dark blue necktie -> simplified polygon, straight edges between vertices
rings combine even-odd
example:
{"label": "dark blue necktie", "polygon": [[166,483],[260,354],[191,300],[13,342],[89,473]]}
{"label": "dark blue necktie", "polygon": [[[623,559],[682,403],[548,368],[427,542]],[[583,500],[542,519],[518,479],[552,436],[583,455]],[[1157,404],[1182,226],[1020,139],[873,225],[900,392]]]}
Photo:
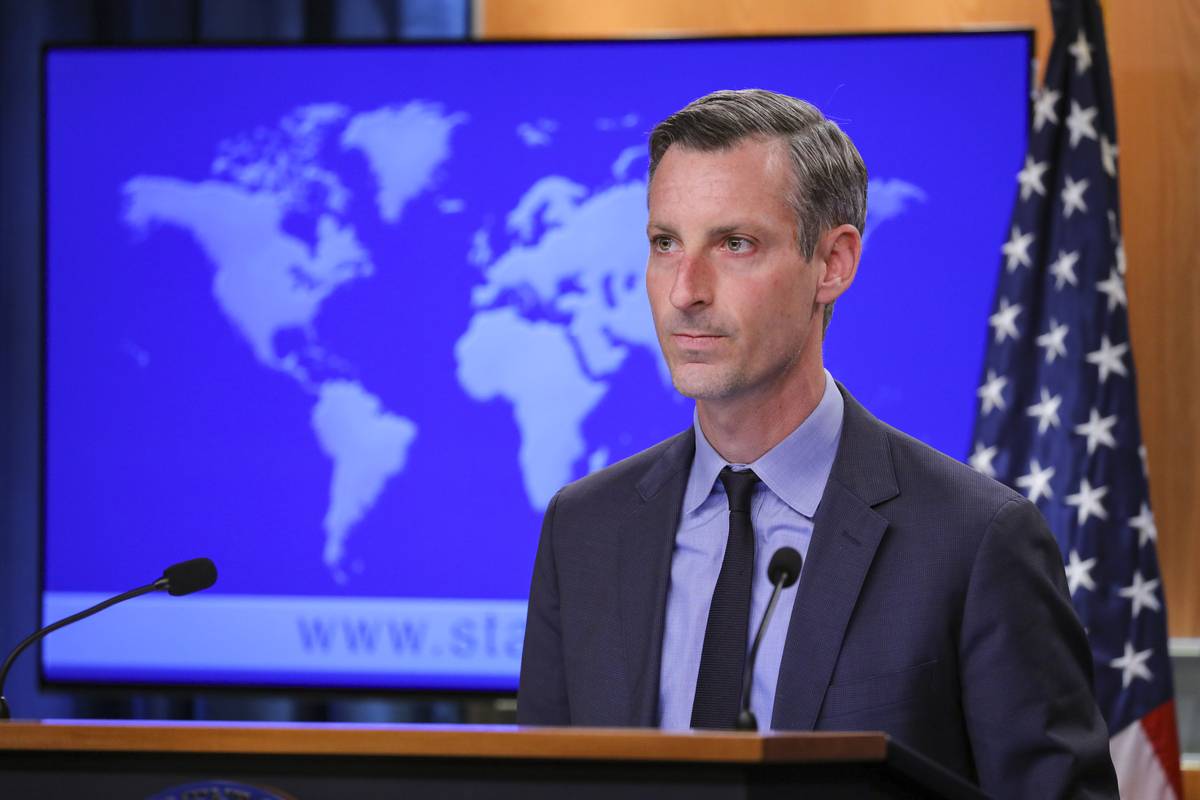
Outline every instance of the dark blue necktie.
{"label": "dark blue necktie", "polygon": [[737,472],[726,466],[719,475],[729,501],[729,534],[724,558],[710,607],[699,670],[691,720],[692,728],[734,729],[740,708],[748,638],[748,627],[755,547],[755,540],[750,513],[751,499],[758,477],[750,470]]}

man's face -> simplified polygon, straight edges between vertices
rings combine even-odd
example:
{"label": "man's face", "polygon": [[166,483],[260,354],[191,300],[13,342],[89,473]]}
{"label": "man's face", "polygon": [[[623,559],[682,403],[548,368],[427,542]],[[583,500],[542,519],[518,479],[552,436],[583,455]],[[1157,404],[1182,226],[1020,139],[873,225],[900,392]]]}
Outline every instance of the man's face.
{"label": "man's face", "polygon": [[649,200],[647,287],[659,341],[677,389],[686,396],[715,403],[754,395],[761,400],[784,399],[790,387],[802,379],[800,355],[806,343],[819,346],[820,312],[813,302],[820,271],[816,262],[809,264],[796,244],[797,219],[785,199],[793,181],[786,145],[782,140],[747,139],[727,150],[706,152],[670,147],[660,161],[650,187]]}

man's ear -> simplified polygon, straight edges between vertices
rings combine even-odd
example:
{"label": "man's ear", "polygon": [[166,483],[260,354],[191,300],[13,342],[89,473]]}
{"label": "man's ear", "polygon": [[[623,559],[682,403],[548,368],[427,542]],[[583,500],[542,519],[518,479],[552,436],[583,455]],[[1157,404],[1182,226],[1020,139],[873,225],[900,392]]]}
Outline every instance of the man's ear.
{"label": "man's ear", "polygon": [[833,303],[850,285],[855,277],[862,249],[862,239],[858,230],[852,225],[844,224],[825,232],[817,247],[817,257],[823,259],[823,269],[816,289],[815,302],[827,305]]}

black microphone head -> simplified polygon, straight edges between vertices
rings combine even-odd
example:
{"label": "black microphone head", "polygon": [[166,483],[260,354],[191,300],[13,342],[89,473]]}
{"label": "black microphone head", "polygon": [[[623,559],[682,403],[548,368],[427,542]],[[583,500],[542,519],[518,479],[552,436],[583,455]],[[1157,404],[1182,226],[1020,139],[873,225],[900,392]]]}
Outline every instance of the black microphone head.
{"label": "black microphone head", "polygon": [[789,587],[795,583],[799,576],[802,564],[802,557],[796,549],[789,547],[782,547],[774,553],[769,564],[767,573],[769,581],[774,585],[781,580],[784,588]]}
{"label": "black microphone head", "polygon": [[175,564],[165,569],[162,577],[167,581],[167,589],[169,594],[175,596],[185,595],[211,587],[217,579],[217,571],[213,562],[207,558],[196,558]]}

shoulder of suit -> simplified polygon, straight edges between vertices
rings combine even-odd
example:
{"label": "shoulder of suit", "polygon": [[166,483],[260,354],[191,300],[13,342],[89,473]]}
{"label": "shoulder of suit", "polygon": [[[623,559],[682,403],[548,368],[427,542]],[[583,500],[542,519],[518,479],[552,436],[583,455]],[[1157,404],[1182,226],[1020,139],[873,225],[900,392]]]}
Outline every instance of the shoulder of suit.
{"label": "shoulder of suit", "polygon": [[694,451],[693,429],[689,428],[682,432],[624,459],[566,485],[559,492],[560,499],[573,501],[590,500],[605,501],[624,497],[639,487],[657,489],[657,485],[679,471],[689,469]]}
{"label": "shoulder of suit", "polygon": [[947,505],[974,510],[989,517],[1009,502],[1028,503],[1025,497],[1004,484],[979,472],[972,467],[893,427],[880,422],[888,442],[897,481],[900,491],[899,498],[916,495],[923,496],[934,495]]}

